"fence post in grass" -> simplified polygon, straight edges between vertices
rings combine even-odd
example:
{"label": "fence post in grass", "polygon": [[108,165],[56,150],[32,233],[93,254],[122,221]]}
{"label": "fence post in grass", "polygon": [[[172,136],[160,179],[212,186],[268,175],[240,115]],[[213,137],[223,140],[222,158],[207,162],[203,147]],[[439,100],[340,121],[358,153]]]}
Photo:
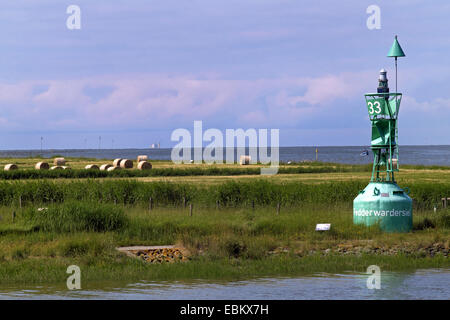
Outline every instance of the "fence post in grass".
{"label": "fence post in grass", "polygon": [[277,215],[279,215],[280,211],[280,204],[278,201],[277,206]]}
{"label": "fence post in grass", "polygon": [[441,199],[442,203],[442,207],[445,208],[447,207],[447,199],[445,198],[443,198]]}
{"label": "fence post in grass", "polygon": [[115,197],[114,200],[114,205],[117,205],[117,201]]}
{"label": "fence post in grass", "polygon": [[16,216],[16,212],[14,210],[12,213],[12,221],[14,224]]}
{"label": "fence post in grass", "polygon": [[20,194],[19,197],[19,208],[22,208],[22,198]]}
{"label": "fence post in grass", "polygon": [[152,211],[153,207],[153,202],[152,197],[150,197],[149,202],[149,211]]}
{"label": "fence post in grass", "polygon": [[193,205],[191,202],[189,205],[190,216],[192,217],[193,215]]}

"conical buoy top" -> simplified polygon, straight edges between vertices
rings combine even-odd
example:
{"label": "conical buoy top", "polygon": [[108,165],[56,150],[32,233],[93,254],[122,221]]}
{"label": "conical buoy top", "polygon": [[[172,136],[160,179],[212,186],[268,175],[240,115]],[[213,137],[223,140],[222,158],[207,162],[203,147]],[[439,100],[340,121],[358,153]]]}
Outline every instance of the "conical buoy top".
{"label": "conical buoy top", "polygon": [[388,57],[405,57],[405,54],[400,45],[397,39],[397,36],[395,36],[395,38],[391,48],[387,56]]}

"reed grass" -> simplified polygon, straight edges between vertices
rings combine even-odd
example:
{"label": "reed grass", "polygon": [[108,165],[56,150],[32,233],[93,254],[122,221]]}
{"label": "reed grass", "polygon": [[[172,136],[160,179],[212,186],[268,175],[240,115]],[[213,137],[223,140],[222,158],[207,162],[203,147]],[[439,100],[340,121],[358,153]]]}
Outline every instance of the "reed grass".
{"label": "reed grass", "polygon": [[[161,168],[154,168],[150,170],[129,170],[105,171],[81,169],[61,170],[50,171],[46,170],[25,169],[9,171],[0,171],[0,179],[5,180],[36,179],[70,179],[120,177],[124,178],[143,177],[162,177],[185,176],[221,176],[260,175],[261,171],[260,167],[211,167],[207,166],[205,167],[179,168],[175,167]],[[278,172],[282,174],[326,173],[353,172],[369,172],[371,169],[366,166],[348,165],[332,165],[322,166],[296,166],[280,167]]]}
{"label": "reed grass", "polygon": [[[93,201],[103,203],[111,203],[129,205],[147,205],[151,198],[153,203],[158,206],[180,206],[189,203],[210,207],[221,206],[225,207],[258,206],[295,206],[303,204],[320,204],[333,205],[343,203],[351,204],[358,193],[368,183],[358,180],[337,181],[318,183],[306,183],[293,181],[276,183],[267,180],[257,179],[250,181],[230,181],[217,185],[207,185],[187,183],[157,182],[140,182],[129,178],[119,180],[77,180],[66,182],[44,180],[30,181],[0,182],[0,205],[12,206],[60,203],[67,201]],[[410,195],[414,200],[414,209],[429,209],[441,206],[441,198],[450,196],[450,183],[421,182],[408,184]]]}
{"label": "reed grass", "polygon": [[83,201],[70,201],[60,205],[53,205],[47,208],[38,208],[29,207],[22,211],[20,217],[25,224],[33,225],[33,230],[41,230],[45,232],[78,232],[82,231],[103,232],[121,229],[125,225],[127,221],[122,208],[111,204],[100,204],[95,202]]}

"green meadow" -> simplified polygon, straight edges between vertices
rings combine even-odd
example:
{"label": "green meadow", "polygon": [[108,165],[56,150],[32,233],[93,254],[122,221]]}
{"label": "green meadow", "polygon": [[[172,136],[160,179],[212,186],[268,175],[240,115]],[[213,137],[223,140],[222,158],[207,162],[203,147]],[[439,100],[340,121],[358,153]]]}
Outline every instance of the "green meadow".
{"label": "green meadow", "polygon": [[[65,283],[67,266],[75,264],[81,268],[83,283],[100,281],[177,280],[202,279],[243,279],[268,276],[289,276],[327,272],[365,272],[369,265],[375,264],[384,270],[396,271],[423,268],[449,268],[448,251],[450,239],[450,209],[442,207],[441,198],[450,195],[449,167],[412,167],[405,169],[411,174],[399,175],[399,184],[407,184],[414,200],[414,231],[406,234],[385,234],[376,226],[370,228],[352,225],[352,202],[358,191],[364,188],[371,176],[365,167],[312,163],[291,166],[293,172],[271,177],[227,173],[227,175],[197,174],[200,170],[212,170],[207,165],[181,168],[161,167],[160,170],[187,170],[188,174],[167,179],[135,177],[95,177],[63,179],[59,177],[7,179],[0,180],[0,278],[2,284],[28,284]],[[190,254],[187,262],[152,264],[124,255],[114,248],[121,246],[170,244],[184,248]],[[331,230],[324,232],[315,231],[316,223],[331,223]],[[220,168],[216,170],[259,170],[250,166],[246,169],[236,165]],[[302,167],[316,168],[317,172],[294,172]],[[327,174],[326,168],[336,168]]]}

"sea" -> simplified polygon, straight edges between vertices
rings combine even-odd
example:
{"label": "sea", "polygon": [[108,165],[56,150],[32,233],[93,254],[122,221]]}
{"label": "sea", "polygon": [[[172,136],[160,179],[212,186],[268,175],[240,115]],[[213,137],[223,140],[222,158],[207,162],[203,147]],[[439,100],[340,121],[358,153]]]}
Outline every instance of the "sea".
{"label": "sea", "polygon": [[[108,159],[123,158],[134,159],[139,155],[147,155],[150,160],[171,160],[172,148],[150,148],[142,149],[125,148],[121,149],[54,149],[32,150],[6,150],[0,151],[0,157],[23,158],[40,156],[44,158],[49,158],[54,156],[73,157],[82,157],[100,159]],[[374,160],[369,146],[339,146],[303,147],[279,147],[279,158],[280,162],[285,162],[316,161],[349,164],[365,164],[370,163]],[[410,145],[399,147],[399,163],[403,164],[422,165],[450,166],[450,145],[437,145],[417,146]],[[236,159],[237,149],[233,150]],[[225,155],[228,150],[224,150],[224,160]]]}

